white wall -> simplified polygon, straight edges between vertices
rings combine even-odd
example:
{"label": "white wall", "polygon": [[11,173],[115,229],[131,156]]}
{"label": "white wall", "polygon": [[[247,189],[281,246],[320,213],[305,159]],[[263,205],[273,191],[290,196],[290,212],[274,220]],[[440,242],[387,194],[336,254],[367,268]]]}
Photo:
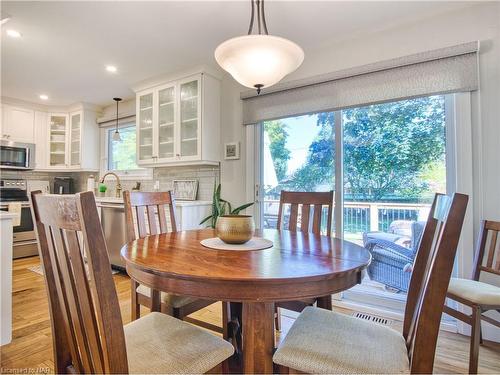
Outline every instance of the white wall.
{"label": "white wall", "polygon": [[[474,204],[474,232],[477,233],[480,219],[500,220],[500,17],[500,2],[479,4],[456,12],[444,14],[402,27],[373,33],[364,37],[335,43],[325,42],[321,49],[307,53],[303,65],[286,80],[292,80],[363,65],[420,52],[477,40],[481,41],[480,58],[480,91],[472,95],[473,196]],[[246,90],[237,84],[231,84],[231,79],[228,75],[223,84],[222,132],[223,142],[240,141],[242,146],[246,143],[244,128],[241,124],[241,101],[237,99],[239,91]],[[224,197],[235,203],[243,203],[246,199],[244,171],[246,167],[245,152],[243,147],[241,160],[222,162],[222,181]],[[485,336],[500,340],[500,330],[493,331],[489,326]]]}

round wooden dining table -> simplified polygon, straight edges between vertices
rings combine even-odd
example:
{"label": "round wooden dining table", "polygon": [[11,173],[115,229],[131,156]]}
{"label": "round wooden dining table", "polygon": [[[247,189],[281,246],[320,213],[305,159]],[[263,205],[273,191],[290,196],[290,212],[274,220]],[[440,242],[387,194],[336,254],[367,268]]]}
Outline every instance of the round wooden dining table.
{"label": "round wooden dining table", "polygon": [[242,322],[243,342],[243,368],[245,373],[273,373],[272,357],[274,346],[274,303],[278,301],[290,301],[318,297],[318,307],[331,309],[331,294],[348,289],[361,282],[362,272],[370,263],[371,255],[365,248],[346,240],[309,233],[269,229],[257,230],[255,236],[271,240],[274,246],[261,250],[216,250],[202,246],[200,240],[215,237],[214,229],[203,229],[154,235],[132,241],[123,247],[121,251],[129,276],[138,282],[159,291],[214,300],[239,302],[243,304]]}

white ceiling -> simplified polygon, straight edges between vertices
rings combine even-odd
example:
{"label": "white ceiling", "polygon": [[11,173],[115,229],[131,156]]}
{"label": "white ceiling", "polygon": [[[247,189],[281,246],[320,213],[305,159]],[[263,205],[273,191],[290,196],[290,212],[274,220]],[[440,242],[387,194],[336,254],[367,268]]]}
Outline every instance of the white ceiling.
{"label": "white ceiling", "polygon": [[[202,64],[216,65],[212,52],[222,40],[247,33],[250,5],[250,1],[152,2],[139,1],[89,2],[30,2],[2,1],[2,15],[9,14],[13,19],[2,27],[1,83],[2,95],[37,103],[66,105],[81,101],[101,105],[111,104],[114,96],[133,97],[131,86],[143,80],[170,72],[189,68]],[[455,10],[472,5],[464,2],[380,2],[376,1],[360,2],[266,1],[266,17],[269,33],[286,37],[302,46],[306,55],[328,42],[339,41]],[[17,29],[24,35],[20,40],[5,36],[5,29]],[[117,65],[118,74],[107,73],[104,68],[108,64]],[[50,97],[49,101],[41,101],[37,96],[46,92]]]}

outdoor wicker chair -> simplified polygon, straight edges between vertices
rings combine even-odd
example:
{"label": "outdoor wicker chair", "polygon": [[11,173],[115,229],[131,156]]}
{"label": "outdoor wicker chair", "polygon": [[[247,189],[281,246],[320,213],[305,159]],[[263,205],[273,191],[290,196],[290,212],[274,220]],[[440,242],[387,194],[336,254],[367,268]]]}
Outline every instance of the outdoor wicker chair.
{"label": "outdoor wicker chair", "polygon": [[372,255],[372,261],[367,270],[370,279],[381,283],[387,286],[406,293],[408,291],[412,267],[420,242],[424,228],[425,222],[414,221],[410,223],[411,234],[409,241],[409,247],[405,247],[397,242],[405,242],[403,237],[392,233],[374,232],[368,232],[363,234],[364,246]]}

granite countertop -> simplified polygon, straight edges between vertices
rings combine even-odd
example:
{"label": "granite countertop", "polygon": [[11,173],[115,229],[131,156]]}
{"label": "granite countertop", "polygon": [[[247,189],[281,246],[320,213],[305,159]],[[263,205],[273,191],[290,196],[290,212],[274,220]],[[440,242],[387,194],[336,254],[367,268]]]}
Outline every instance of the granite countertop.
{"label": "granite countertop", "polygon": [[[175,202],[176,206],[186,207],[191,206],[210,205],[213,203],[210,201],[204,201],[200,200],[192,201],[186,201],[176,200]],[[114,204],[119,205],[123,204],[123,198],[111,197],[102,197],[96,196],[95,199],[97,204],[101,203]]]}

